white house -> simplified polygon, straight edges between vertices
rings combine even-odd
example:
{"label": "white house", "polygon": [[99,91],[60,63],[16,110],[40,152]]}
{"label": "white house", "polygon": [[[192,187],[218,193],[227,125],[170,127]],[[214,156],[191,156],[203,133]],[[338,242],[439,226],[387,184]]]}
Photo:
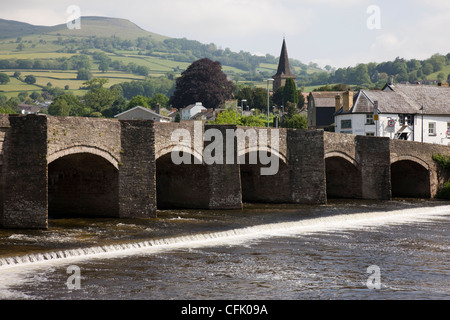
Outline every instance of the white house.
{"label": "white house", "polygon": [[120,120],[152,120],[156,122],[171,122],[172,119],[168,117],[163,116],[147,108],[141,107],[142,106],[137,106],[115,116],[115,118],[117,118]]}
{"label": "white house", "polygon": [[181,110],[181,120],[190,120],[196,115],[207,110],[208,109],[204,107],[201,102],[197,102],[196,104],[189,105],[189,106]]}
{"label": "white house", "polygon": [[359,135],[387,137],[393,139],[398,139],[445,145],[450,145],[450,87],[420,85],[388,84],[381,90],[361,90],[354,98],[351,92],[344,96],[344,103],[336,98],[335,132]]}

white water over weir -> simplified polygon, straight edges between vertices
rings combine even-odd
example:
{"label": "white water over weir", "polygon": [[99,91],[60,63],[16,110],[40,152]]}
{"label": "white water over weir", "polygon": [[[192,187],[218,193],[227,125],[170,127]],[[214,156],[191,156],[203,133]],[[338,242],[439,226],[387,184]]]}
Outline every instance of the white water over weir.
{"label": "white water over weir", "polygon": [[80,260],[115,258],[126,256],[168,251],[178,249],[231,245],[236,245],[270,237],[278,237],[298,235],[305,235],[313,233],[342,231],[352,229],[375,228],[381,226],[393,224],[419,223],[438,219],[450,215],[450,206],[436,206],[401,210],[340,215],[302,220],[291,222],[269,224],[217,232],[196,234],[170,238],[156,239],[131,243],[115,244],[42,253],[36,253],[20,256],[0,258],[0,269],[11,267],[52,263]]}

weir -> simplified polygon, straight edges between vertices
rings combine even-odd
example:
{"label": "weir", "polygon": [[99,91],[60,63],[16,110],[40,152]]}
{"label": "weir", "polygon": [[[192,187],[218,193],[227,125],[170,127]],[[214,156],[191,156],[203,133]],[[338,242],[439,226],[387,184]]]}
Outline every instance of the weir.
{"label": "weir", "polygon": [[[91,216],[126,218],[156,218],[158,209],[173,208],[220,210],[241,210],[245,202],[299,204],[313,205],[326,204],[328,198],[347,198],[388,200],[395,196],[433,198],[448,179],[448,173],[440,169],[432,159],[435,154],[450,155],[450,147],[372,137],[365,137],[311,130],[251,128],[228,125],[206,125],[201,122],[165,123],[135,120],[123,121],[91,118],[55,117],[40,115],[0,115],[0,127],[4,137],[1,141],[0,212],[0,227],[14,229],[47,229],[49,214],[56,217],[68,215],[72,217]],[[174,163],[174,150],[182,145],[181,159],[190,159],[194,164]]]}
{"label": "weir", "polygon": [[29,254],[20,256],[8,257],[0,257],[0,271],[17,266],[35,266],[59,263],[71,263],[75,261],[83,261],[100,258],[104,259],[165,252],[186,248],[200,248],[218,246],[242,245],[251,241],[276,237],[288,237],[296,235],[303,235],[316,234],[322,232],[341,232],[347,230],[358,230],[367,228],[371,229],[377,227],[393,224],[406,224],[431,221],[450,215],[450,205],[414,208],[402,210],[386,211],[382,212],[376,211],[347,214],[339,214],[316,218],[306,218],[294,221],[264,224],[234,229],[155,239],[142,240],[133,242],[119,243],[112,243],[82,248],[71,249]]}

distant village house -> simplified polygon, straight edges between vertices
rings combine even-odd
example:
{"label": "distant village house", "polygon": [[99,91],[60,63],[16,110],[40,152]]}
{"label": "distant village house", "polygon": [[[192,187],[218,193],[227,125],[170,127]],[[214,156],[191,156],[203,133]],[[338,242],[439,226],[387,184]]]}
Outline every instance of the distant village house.
{"label": "distant village house", "polygon": [[352,100],[352,92],[348,92],[349,98],[346,103],[336,97],[336,109],[335,120],[336,132],[358,135],[386,137],[397,139],[444,145],[450,145],[450,87],[415,84],[388,84],[381,90],[361,90]]}
{"label": "distant village house", "polygon": [[170,122],[173,120],[169,117],[163,116],[158,113],[147,108],[141,107],[142,106],[137,106],[117,115],[114,117],[120,120],[152,120],[156,122]]}

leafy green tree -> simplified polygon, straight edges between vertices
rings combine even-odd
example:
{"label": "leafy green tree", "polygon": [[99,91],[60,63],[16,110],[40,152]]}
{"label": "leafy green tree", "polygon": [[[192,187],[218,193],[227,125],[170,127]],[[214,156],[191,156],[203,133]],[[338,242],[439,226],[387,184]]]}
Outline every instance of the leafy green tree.
{"label": "leafy green tree", "polygon": [[216,120],[211,122],[211,124],[219,124],[217,125],[226,124],[238,124],[238,123],[240,116],[237,111],[236,108],[227,108],[219,114],[217,115]]}
{"label": "leafy green tree", "polygon": [[117,115],[127,110],[128,108],[128,104],[127,100],[123,97],[122,96],[118,96],[118,98],[113,102],[111,107],[106,109],[102,112],[102,115],[107,118],[112,118]]}
{"label": "leafy green tree", "polygon": [[283,106],[283,96],[284,86],[280,87],[279,87],[275,93],[274,91],[273,98],[273,102],[276,106],[280,107]]}
{"label": "leafy green tree", "polygon": [[297,106],[299,101],[298,91],[295,82],[292,78],[288,78],[285,85],[283,89],[283,102],[285,105],[289,102],[293,103]]}
{"label": "leafy green tree", "polygon": [[306,129],[308,128],[307,122],[307,118],[304,116],[298,113],[298,109],[296,105],[290,102],[288,102],[286,106],[286,109],[287,113],[283,118],[281,122],[281,127],[285,128]]}
{"label": "leafy green tree", "polygon": [[10,82],[10,78],[7,74],[3,73],[0,73],[0,84],[4,85],[5,84],[9,83]]}
{"label": "leafy green tree", "polygon": [[27,84],[32,84],[36,83],[36,79],[34,75],[27,75],[24,80]]}
{"label": "leafy green tree", "polygon": [[60,99],[55,101],[49,106],[48,111],[49,114],[55,116],[69,116],[70,114],[71,108],[68,104],[64,99]]}
{"label": "leafy green tree", "polygon": [[131,109],[137,106],[139,106],[147,108],[149,107],[148,103],[148,99],[140,95],[133,97],[128,104],[128,109]]}
{"label": "leafy green tree", "polygon": [[92,77],[92,75],[88,68],[79,68],[77,72],[77,80],[90,80]]}
{"label": "leafy green tree", "polygon": [[103,61],[100,61],[98,69],[104,73],[108,71],[109,71],[109,61],[105,60],[101,60]]}
{"label": "leafy green tree", "polygon": [[84,84],[88,86],[89,90],[84,96],[84,107],[88,108],[92,110],[92,112],[99,112],[101,113],[110,107],[115,100],[119,97],[118,91],[114,89],[108,89],[103,87],[109,80],[100,78],[95,78],[84,83]]}
{"label": "leafy green tree", "polygon": [[78,97],[70,93],[65,94],[61,95],[54,100],[48,109],[48,114],[55,116],[83,116],[86,115],[80,112],[81,108],[81,103]]}
{"label": "leafy green tree", "polygon": [[264,118],[264,120],[261,116],[257,116],[251,115],[249,116],[244,116],[240,117],[238,125],[242,126],[255,127],[266,127],[267,125],[267,118]]}
{"label": "leafy green tree", "polygon": [[163,108],[169,109],[169,98],[165,95],[161,93],[158,93],[151,99],[149,104],[152,109],[155,109],[157,104],[158,104]]}
{"label": "leafy green tree", "polygon": [[308,127],[307,123],[307,119],[304,115],[298,114],[296,114],[291,117],[286,118],[288,119],[283,119],[282,123],[282,127],[287,128],[303,129],[307,129]]}

